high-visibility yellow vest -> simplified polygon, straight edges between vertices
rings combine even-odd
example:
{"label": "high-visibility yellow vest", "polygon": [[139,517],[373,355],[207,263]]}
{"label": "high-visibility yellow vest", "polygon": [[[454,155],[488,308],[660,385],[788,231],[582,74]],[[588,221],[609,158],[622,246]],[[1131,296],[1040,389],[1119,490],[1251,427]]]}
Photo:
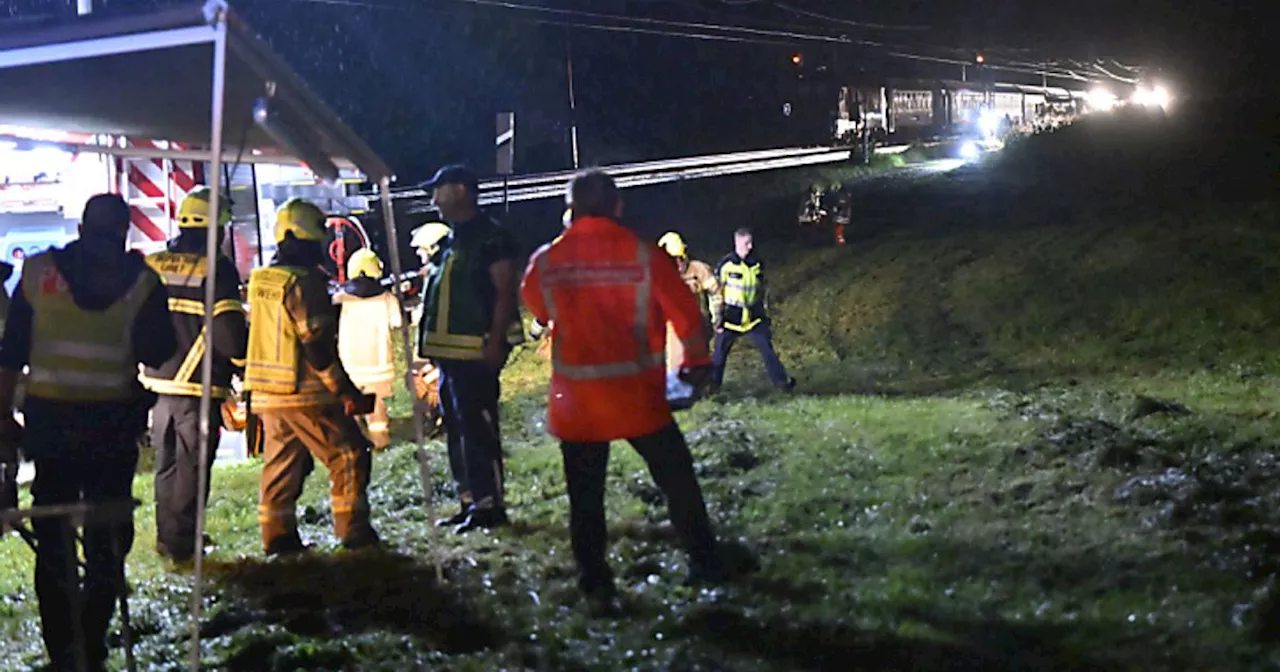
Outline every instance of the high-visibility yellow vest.
{"label": "high-visibility yellow vest", "polygon": [[[200,396],[202,392],[200,370],[205,351],[205,338],[203,292],[208,266],[206,258],[197,254],[163,251],[147,257],[147,263],[159,276],[169,291],[168,306],[178,328],[179,346],[187,348],[180,361],[172,360],[160,369],[142,373],[138,378],[144,387],[158,394],[184,396]],[[243,313],[244,307],[238,299],[222,299],[214,303],[214,317],[231,312]],[[212,385],[211,394],[214,399],[225,399],[231,395],[231,388],[221,385]],[[184,327],[182,321],[194,323]],[[184,343],[183,339],[192,339],[190,343]]]}
{"label": "high-visibility yellow vest", "polygon": [[310,272],[304,268],[277,266],[253,270],[250,278],[248,292],[251,317],[245,371],[245,389],[252,393],[253,408],[260,410],[312,407],[337,403],[337,398],[303,358],[297,328],[285,307],[286,298],[301,277]]}
{"label": "high-visibility yellow vest", "polygon": [[138,364],[132,352],[132,330],[136,317],[156,283],[156,276],[150,272],[142,272],[131,288],[113,304],[103,311],[86,311],[76,305],[69,287],[54,263],[51,253],[42,253],[25,261],[23,288],[24,296],[33,309],[32,341],[26,394],[49,400],[76,402],[125,401],[133,396],[138,372]]}
{"label": "high-visibility yellow vest", "polygon": [[761,263],[748,264],[743,261],[727,260],[720,267],[720,279],[724,294],[725,315],[724,328],[740,332],[748,332],[762,321],[762,315],[753,315],[751,309],[758,305],[759,279],[761,268]]}

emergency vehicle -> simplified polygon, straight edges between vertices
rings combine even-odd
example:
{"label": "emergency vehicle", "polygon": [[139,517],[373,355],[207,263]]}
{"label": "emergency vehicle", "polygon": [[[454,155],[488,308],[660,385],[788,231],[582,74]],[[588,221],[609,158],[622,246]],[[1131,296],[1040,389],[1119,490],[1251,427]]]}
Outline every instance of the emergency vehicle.
{"label": "emergency vehicle", "polygon": [[[91,195],[106,192],[121,193],[129,204],[132,218],[126,245],[145,254],[161,250],[179,232],[176,217],[179,204],[196,187],[205,183],[206,163],[172,159],[111,157],[92,151],[99,145],[140,149],[139,153],[181,147],[157,140],[71,134],[0,126],[0,251],[16,269],[6,288],[12,293],[24,258],[53,246],[61,246],[76,238],[82,206]],[[224,251],[233,259],[243,281],[252,269],[269,263],[275,253],[272,232],[276,207],[290,198],[301,197],[316,203],[333,215],[328,223],[335,236],[329,252],[335,256],[333,269],[340,277],[350,253],[371,243],[360,218],[368,209],[368,197],[354,194],[363,179],[357,172],[345,169],[333,184],[318,183],[312,173],[303,167],[243,162],[227,168],[223,182],[228,184],[233,217]]]}

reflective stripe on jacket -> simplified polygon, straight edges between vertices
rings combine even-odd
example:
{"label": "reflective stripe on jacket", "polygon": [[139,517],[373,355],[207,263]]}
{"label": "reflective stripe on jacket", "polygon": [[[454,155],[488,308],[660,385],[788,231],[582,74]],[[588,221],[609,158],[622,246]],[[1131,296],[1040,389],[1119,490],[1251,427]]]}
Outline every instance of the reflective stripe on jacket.
{"label": "reflective stripe on jacket", "polygon": [[[493,323],[496,295],[489,273],[490,266],[497,261],[514,258],[509,234],[485,215],[481,215],[471,222],[459,225],[439,254],[440,258],[426,282],[424,289],[423,312],[419,327],[418,355],[425,358],[449,360],[483,360],[483,347]],[[523,342],[524,336],[518,306],[513,306],[506,333],[502,335],[510,346]]]}
{"label": "reflective stripe on jacket", "polygon": [[77,306],[68,285],[55,265],[51,253],[42,253],[25,261],[23,291],[33,311],[32,341],[26,395],[57,401],[84,402],[125,401],[134,395],[138,368],[132,352],[132,328],[139,311],[157,282],[156,274],[149,272],[140,273],[133,286],[112,305],[101,311],[86,311]]}
{"label": "reflective stripe on jacket", "polygon": [[607,441],[648,435],[673,422],[665,392],[664,347],[668,320],[684,343],[685,367],[708,364],[707,341],[698,304],[685,285],[671,258],[656,247],[642,242],[631,232],[607,218],[579,217],[561,239],[538,250],[531,259],[522,284],[522,298],[539,322],[551,325],[552,363],[548,425],[552,434],[566,441]]}
{"label": "reflective stripe on jacket", "polygon": [[385,292],[376,296],[362,297],[349,294],[339,294],[334,301],[342,308],[339,324],[338,349],[343,365],[352,381],[366,392],[373,392],[374,387],[390,388],[395,378],[393,355],[392,331],[401,327],[402,321],[399,303],[391,292]]}
{"label": "reflective stripe on jacket", "polygon": [[[297,267],[276,266],[254,270],[250,277],[249,292],[251,319],[244,388],[252,393],[252,403],[255,410],[302,408],[338,404],[336,393],[337,382],[324,380],[329,371],[317,371],[307,363],[302,351],[302,342],[309,339],[312,332],[331,327],[331,315],[294,315],[306,304],[293,296],[301,290],[300,283],[311,271]],[[336,361],[332,368],[341,368]]]}
{"label": "reflective stripe on jacket", "polygon": [[[147,257],[147,263],[159,276],[169,291],[168,305],[173,318],[179,349],[175,357],[158,369],[148,368],[139,378],[144,387],[158,394],[182,396],[201,396],[201,366],[206,346],[203,301],[207,264],[205,257],[198,254],[164,251]],[[215,353],[213,384],[211,389],[213,398],[223,399],[231,395],[230,382],[232,363]],[[239,315],[239,321],[243,320],[244,306],[237,297],[221,296],[214,303],[214,319],[227,315]]]}
{"label": "reflective stripe on jacket", "polygon": [[762,284],[762,263],[749,256],[745,260],[731,254],[720,263],[718,275],[723,288],[724,300],[724,328],[739,332],[748,332],[761,322],[765,314],[763,305],[764,295]]}

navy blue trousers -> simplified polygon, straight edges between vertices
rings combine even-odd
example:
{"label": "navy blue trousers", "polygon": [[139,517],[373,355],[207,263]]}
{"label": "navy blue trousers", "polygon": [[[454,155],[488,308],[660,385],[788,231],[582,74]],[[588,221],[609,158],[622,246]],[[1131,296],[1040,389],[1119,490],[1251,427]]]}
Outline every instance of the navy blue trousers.
{"label": "navy blue trousers", "polygon": [[499,399],[500,389],[498,373],[482,361],[456,360],[438,360],[437,364],[440,372],[439,383],[441,413],[444,420],[451,471],[461,500],[479,509],[503,506],[504,468],[499,426]]}
{"label": "navy blue trousers", "polygon": [[738,332],[726,328],[715,336],[713,357],[714,377],[713,381],[714,387],[719,388],[723,380],[725,365],[735,342],[740,338],[748,338],[760,353],[770,381],[777,387],[785,387],[789,380],[786,370],[773,349],[771,333],[768,324],[761,322],[747,332]]}

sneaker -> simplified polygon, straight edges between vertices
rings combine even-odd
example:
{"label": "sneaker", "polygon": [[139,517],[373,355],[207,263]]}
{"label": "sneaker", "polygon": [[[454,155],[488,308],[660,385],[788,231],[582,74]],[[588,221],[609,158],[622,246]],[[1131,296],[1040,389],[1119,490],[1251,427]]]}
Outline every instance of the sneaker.
{"label": "sneaker", "polygon": [[790,392],[796,388],[797,382],[796,378],[790,376],[784,385],[779,386],[779,389]]}
{"label": "sneaker", "polygon": [[482,509],[472,509],[464,521],[455,528],[455,534],[464,534],[476,529],[492,529],[506,525],[510,522],[504,508],[500,507]]}

